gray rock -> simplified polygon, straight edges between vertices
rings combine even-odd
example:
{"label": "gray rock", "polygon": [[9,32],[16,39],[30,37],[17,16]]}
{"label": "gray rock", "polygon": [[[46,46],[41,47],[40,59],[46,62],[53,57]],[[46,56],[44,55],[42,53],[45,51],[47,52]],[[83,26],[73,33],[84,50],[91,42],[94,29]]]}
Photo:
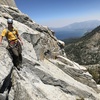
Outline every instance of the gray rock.
{"label": "gray rock", "polygon": [[2,5],[13,6],[11,7],[16,7],[15,1],[13,0],[0,0],[0,4]]}

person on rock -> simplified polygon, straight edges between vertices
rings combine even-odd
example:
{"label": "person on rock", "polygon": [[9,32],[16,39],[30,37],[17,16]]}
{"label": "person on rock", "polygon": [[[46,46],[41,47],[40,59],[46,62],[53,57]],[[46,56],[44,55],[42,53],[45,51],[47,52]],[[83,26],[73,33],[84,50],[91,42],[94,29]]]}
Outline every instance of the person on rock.
{"label": "person on rock", "polygon": [[4,36],[5,36],[8,42],[7,50],[8,50],[11,55],[14,66],[18,68],[19,71],[20,69],[20,65],[22,62],[22,50],[21,43],[23,46],[23,43],[20,36],[19,35],[17,29],[16,30],[13,26],[13,19],[9,18],[7,20],[8,27],[3,30],[0,36],[0,44],[2,44],[2,40]]}

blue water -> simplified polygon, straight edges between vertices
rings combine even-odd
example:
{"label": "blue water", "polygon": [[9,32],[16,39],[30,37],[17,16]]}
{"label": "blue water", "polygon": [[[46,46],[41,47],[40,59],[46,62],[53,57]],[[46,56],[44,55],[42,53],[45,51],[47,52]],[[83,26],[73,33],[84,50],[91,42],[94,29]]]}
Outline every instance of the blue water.
{"label": "blue water", "polygon": [[60,32],[55,32],[55,37],[56,35],[57,39],[63,40],[63,39],[76,38],[81,37],[85,34],[84,33],[83,31],[58,31]]}

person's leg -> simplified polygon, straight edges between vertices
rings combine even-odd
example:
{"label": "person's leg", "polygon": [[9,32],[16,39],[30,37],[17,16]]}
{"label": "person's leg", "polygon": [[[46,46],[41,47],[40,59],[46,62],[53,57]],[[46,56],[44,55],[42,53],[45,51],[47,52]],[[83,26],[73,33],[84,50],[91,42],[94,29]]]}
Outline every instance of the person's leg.
{"label": "person's leg", "polygon": [[21,67],[22,64],[22,47],[19,41],[18,43],[18,47],[19,59],[19,64],[21,68],[22,66]]}
{"label": "person's leg", "polygon": [[12,50],[13,54],[13,63],[15,67],[19,70],[20,70],[20,65],[19,67],[20,63],[20,62],[18,50],[17,48],[13,48]]}
{"label": "person's leg", "polygon": [[19,57],[15,55],[12,55],[13,60],[12,58],[12,60],[15,67],[17,67],[19,64]]}
{"label": "person's leg", "polygon": [[22,54],[19,54],[19,63],[22,64]]}
{"label": "person's leg", "polygon": [[18,41],[18,45],[17,43],[16,47],[12,48],[13,56],[13,61],[15,68],[16,66],[19,71],[22,63],[22,54],[21,56],[22,49],[20,43]]}

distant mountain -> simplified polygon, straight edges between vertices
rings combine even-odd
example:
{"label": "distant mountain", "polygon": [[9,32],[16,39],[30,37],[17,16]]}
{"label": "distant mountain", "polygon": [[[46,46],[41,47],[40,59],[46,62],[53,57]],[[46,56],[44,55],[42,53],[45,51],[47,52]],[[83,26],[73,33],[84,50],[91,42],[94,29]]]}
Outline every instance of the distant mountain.
{"label": "distant mountain", "polygon": [[55,31],[56,35],[57,38],[62,40],[68,38],[66,39],[71,38],[75,38],[82,37],[85,33],[89,32],[95,28],[100,25],[100,21],[98,20],[88,20],[90,21],[78,22],[68,25],[64,27],[58,28],[50,28]]}
{"label": "distant mountain", "polygon": [[76,41],[75,41],[72,43],[65,46],[65,51],[68,58],[82,65],[90,65],[99,64],[100,62],[100,26],[99,26],[90,32],[86,34],[82,37]]}

